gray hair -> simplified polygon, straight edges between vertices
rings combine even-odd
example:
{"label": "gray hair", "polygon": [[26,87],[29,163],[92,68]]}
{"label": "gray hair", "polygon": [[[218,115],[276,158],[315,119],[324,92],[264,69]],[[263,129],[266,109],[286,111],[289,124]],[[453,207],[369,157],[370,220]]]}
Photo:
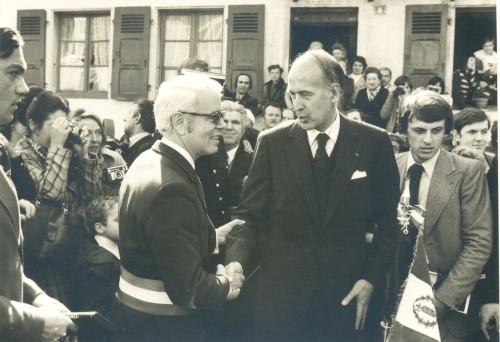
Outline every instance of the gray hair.
{"label": "gray hair", "polygon": [[181,112],[195,112],[200,110],[200,99],[206,97],[212,97],[220,99],[219,94],[223,88],[219,83],[204,76],[192,75],[180,75],[161,84],[158,95],[155,102],[154,109],[156,125],[157,129],[162,133],[168,135],[172,130],[172,115]]}
{"label": "gray hair", "polygon": [[335,84],[339,85],[339,79],[345,75],[342,68],[336,61],[332,55],[323,50],[310,50],[300,55],[295,59],[294,64],[301,61],[310,59],[312,61],[319,67],[322,72],[323,78],[325,82],[329,85]]}

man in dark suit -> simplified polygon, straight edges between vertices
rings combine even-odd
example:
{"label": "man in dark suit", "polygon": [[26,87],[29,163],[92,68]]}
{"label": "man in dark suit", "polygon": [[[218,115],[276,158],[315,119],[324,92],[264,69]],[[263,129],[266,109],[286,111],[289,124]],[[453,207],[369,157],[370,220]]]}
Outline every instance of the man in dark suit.
{"label": "man in dark suit", "polygon": [[153,137],[153,133],[155,133],[156,128],[154,112],[154,102],[143,98],[134,102],[134,104],[129,113],[124,120],[124,133],[128,136],[129,140],[128,146],[122,150],[122,156],[125,160],[129,168],[134,160],[143,152],[151,148],[151,147],[157,139]]}
{"label": "man in dark suit", "polygon": [[258,100],[250,95],[248,91],[252,89],[252,79],[249,74],[241,73],[236,77],[235,82],[236,91],[232,92],[225,90],[224,95],[227,97],[247,108],[256,116],[259,114],[258,105]]}
{"label": "man in dark suit", "polygon": [[196,162],[196,171],[199,176],[203,187],[209,215],[213,223],[217,226],[225,224],[229,222],[231,216],[239,202],[243,186],[243,179],[247,176],[253,157],[253,153],[245,150],[245,147],[242,141],[245,131],[244,120],[246,116],[246,111],[244,107],[231,101],[222,101],[222,108],[224,115],[224,120],[226,127],[222,131],[223,144],[219,144],[219,151],[217,154],[200,157]]}
{"label": "man in dark suit", "polygon": [[[35,341],[56,339],[65,336],[68,328],[75,328],[74,323],[61,312],[68,311],[61,303],[45,294],[33,281],[24,275],[22,250],[23,236],[21,232],[21,219],[20,208],[14,186],[0,165],[0,274],[1,278],[0,285],[0,341]],[[8,124],[12,122],[17,105],[29,91],[24,79],[24,73],[27,68],[22,49],[23,41],[20,35],[14,30],[7,28],[0,28],[0,124]],[[34,209],[32,205],[25,204],[24,209],[28,218],[34,215]]]}
{"label": "man in dark suit", "polygon": [[[492,244],[492,215],[488,189],[483,169],[478,161],[450,153],[441,148],[444,135],[450,133],[453,122],[453,114],[449,105],[440,95],[432,91],[424,90],[405,99],[401,121],[401,128],[408,136],[410,151],[397,156],[397,162],[401,179],[400,186],[402,193],[410,197],[410,204],[423,206],[427,211],[424,224],[424,244],[434,291],[434,303],[441,337],[441,341],[465,341],[465,337],[473,331],[475,322],[478,329],[477,311],[471,316],[472,301],[467,305],[467,298],[480,278],[484,266],[490,255]],[[409,248],[408,254],[412,255],[413,248]]]}
{"label": "man in dark suit", "polygon": [[199,311],[221,305],[225,301],[237,298],[244,278],[240,264],[232,263],[226,266],[217,265],[217,274],[209,274],[208,269],[209,261],[217,246],[224,244],[226,235],[233,225],[242,221],[236,220],[216,230],[208,216],[202,188],[194,169],[196,159],[204,155],[216,153],[222,130],[225,126],[220,109],[220,85],[209,78],[181,75],[161,85],[155,105],[156,124],[164,137],[149,150],[141,154],[125,176],[120,191],[119,211],[120,223],[120,252],[122,267],[116,303],[112,317],[120,325],[128,329],[129,334],[118,337],[123,341],[200,341],[203,335],[203,320]]}
{"label": "man in dark suit", "polygon": [[[314,49],[305,53],[294,62],[289,74],[288,87],[298,119],[284,123],[259,135],[256,153],[242,193],[241,202],[233,217],[245,220],[246,224],[236,227],[230,235],[226,252],[226,260],[237,260],[245,264],[254,251],[259,251],[260,265],[256,314],[256,332],[259,341],[355,341],[358,330],[362,329],[371,293],[383,277],[391,260],[392,248],[397,229],[396,210],[399,197],[397,170],[390,141],[385,131],[347,119],[337,111],[336,105],[341,95],[336,70],[342,70],[329,53]],[[371,256],[365,241],[366,229],[373,224],[377,224]]]}

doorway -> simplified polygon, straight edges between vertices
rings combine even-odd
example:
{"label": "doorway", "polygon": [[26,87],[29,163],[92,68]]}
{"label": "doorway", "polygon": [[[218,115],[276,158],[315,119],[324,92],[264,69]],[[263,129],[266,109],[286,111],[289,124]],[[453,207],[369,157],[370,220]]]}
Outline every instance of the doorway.
{"label": "doorway", "polygon": [[[463,64],[466,58],[474,53],[474,52],[482,49],[483,39],[488,36],[496,39],[496,7],[491,7],[489,8],[457,8],[456,12],[455,35],[454,66],[454,70],[460,68]],[[498,51],[496,45],[494,51]]]}
{"label": "doorway", "polygon": [[347,50],[349,62],[355,57],[357,52],[357,16],[358,12],[357,8],[330,8],[293,8],[291,13],[290,56],[291,63],[298,54],[307,51],[311,42],[317,41],[322,43],[325,51],[331,54],[331,46],[335,43],[342,43]]}

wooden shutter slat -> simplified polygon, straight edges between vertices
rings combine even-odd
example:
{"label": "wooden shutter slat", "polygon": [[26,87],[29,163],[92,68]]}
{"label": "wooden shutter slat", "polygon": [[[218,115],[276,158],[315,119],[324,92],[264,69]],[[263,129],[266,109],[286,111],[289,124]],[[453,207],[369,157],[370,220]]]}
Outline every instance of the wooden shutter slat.
{"label": "wooden shutter slat", "polygon": [[45,10],[41,9],[39,10],[18,10],[17,15],[17,28],[23,37],[25,44],[23,48],[24,54],[28,67],[24,75],[25,80],[28,85],[37,85],[45,88],[45,56],[46,34],[46,14]]}
{"label": "wooden shutter slat", "polygon": [[142,97],[147,97],[148,93],[148,76],[149,56],[150,24],[151,12],[150,7],[115,7],[114,24],[113,53],[113,67],[112,98],[119,100],[135,100]]}

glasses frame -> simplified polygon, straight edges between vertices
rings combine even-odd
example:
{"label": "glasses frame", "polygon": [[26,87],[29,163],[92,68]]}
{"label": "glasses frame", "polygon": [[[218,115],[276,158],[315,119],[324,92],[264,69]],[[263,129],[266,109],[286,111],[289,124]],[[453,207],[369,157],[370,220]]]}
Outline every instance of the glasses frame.
{"label": "glasses frame", "polygon": [[192,112],[180,111],[178,112],[182,114],[187,114],[197,116],[201,116],[210,117],[212,121],[215,125],[219,124],[219,123],[223,118],[225,112],[223,110],[219,110],[209,114]]}

